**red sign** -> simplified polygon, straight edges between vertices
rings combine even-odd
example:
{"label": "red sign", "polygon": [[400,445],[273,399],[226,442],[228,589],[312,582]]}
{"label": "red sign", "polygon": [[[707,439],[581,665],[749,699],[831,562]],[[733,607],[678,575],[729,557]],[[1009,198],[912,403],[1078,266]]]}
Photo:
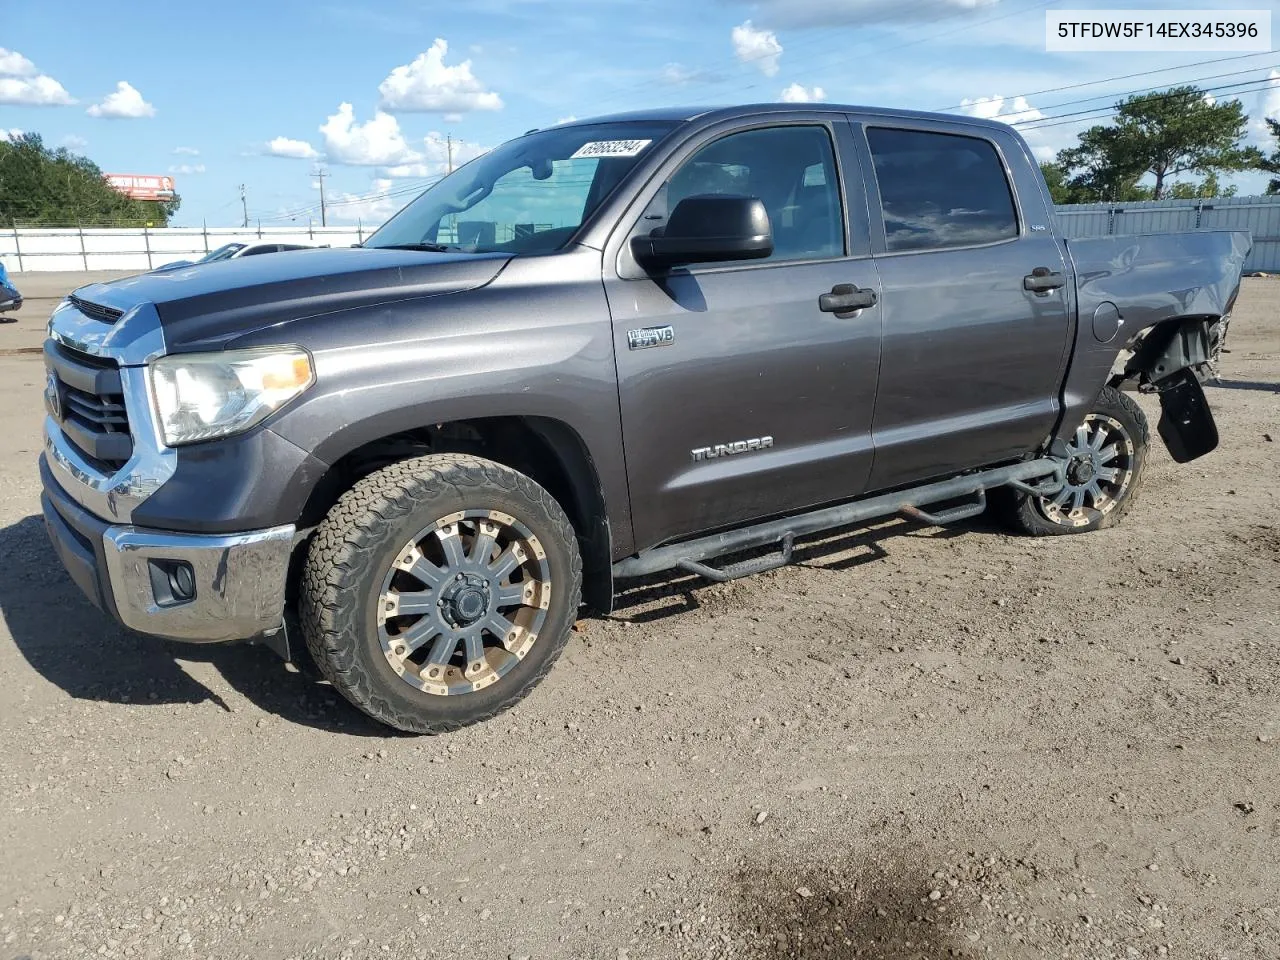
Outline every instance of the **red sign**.
{"label": "red sign", "polygon": [[133,199],[157,201],[173,199],[174,195],[174,181],[172,177],[159,175],[142,175],[108,173],[104,175],[111,187]]}

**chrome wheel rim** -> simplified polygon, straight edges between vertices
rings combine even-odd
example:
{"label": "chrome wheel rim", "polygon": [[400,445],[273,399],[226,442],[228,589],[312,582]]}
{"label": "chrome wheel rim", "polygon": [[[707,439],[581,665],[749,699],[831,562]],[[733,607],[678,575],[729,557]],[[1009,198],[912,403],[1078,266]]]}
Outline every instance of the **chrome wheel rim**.
{"label": "chrome wheel rim", "polygon": [[1044,517],[1053,523],[1073,527],[1086,526],[1116,509],[1132,482],[1135,448],[1133,442],[1124,426],[1114,418],[1100,414],[1090,414],[1078,428],[1067,447],[1066,483],[1056,495],[1037,498],[1037,506]]}
{"label": "chrome wheel rim", "polygon": [[409,685],[427,694],[444,696],[474,693],[497,682],[528,655],[546,621],[552,586],[546,552],[536,536],[514,517],[496,511],[468,510],[446,516],[424,528],[402,547],[384,578],[377,600],[377,623],[381,648],[392,669]]}

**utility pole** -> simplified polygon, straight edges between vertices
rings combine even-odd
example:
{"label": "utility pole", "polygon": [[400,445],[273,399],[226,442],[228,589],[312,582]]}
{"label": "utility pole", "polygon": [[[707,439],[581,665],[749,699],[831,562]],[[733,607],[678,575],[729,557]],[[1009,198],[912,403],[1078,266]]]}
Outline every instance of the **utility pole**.
{"label": "utility pole", "polygon": [[318,178],[320,197],[320,203],[322,223],[322,227],[327,226],[324,180],[329,175],[322,166],[317,168],[312,175]]}
{"label": "utility pole", "polygon": [[244,184],[239,185],[240,194],[240,198],[242,202],[243,218],[242,227],[247,229],[249,222],[247,210],[246,188]]}
{"label": "utility pole", "polygon": [[450,133],[447,137],[447,173],[450,174],[453,172],[453,165],[452,138]]}

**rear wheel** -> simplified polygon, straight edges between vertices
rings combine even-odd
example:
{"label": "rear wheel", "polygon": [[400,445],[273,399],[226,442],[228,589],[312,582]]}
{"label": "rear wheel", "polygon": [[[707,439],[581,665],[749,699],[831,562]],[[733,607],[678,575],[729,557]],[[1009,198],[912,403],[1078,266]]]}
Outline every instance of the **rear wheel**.
{"label": "rear wheel", "polygon": [[1086,532],[1114,525],[1127,512],[1142,481],[1149,444],[1148,424],[1141,408],[1126,394],[1109,387],[1103,390],[1091,411],[1067,441],[1066,483],[1059,493],[1044,496],[1018,492],[1009,500],[1009,517],[1015,527],[1031,535],[1054,535]]}
{"label": "rear wheel", "polygon": [[322,672],[348,700],[379,721],[407,732],[441,733],[489,718],[522,699],[547,673],[565,645],[580,602],[581,564],[573,530],[558,503],[531,479],[496,463],[471,456],[435,455],[395,464],[362,480],[338,502],[317,531],[310,548],[301,593],[301,619],[308,646]]}

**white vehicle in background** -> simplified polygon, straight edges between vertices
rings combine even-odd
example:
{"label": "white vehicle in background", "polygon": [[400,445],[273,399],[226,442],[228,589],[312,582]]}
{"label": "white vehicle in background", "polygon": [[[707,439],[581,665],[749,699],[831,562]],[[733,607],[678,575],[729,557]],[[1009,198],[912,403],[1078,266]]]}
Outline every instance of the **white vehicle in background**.
{"label": "white vehicle in background", "polygon": [[246,256],[314,248],[309,245],[260,240],[247,243],[233,242],[225,244],[211,251],[197,260],[182,260],[171,262],[155,268],[152,272],[163,271],[215,261],[234,259]]}

